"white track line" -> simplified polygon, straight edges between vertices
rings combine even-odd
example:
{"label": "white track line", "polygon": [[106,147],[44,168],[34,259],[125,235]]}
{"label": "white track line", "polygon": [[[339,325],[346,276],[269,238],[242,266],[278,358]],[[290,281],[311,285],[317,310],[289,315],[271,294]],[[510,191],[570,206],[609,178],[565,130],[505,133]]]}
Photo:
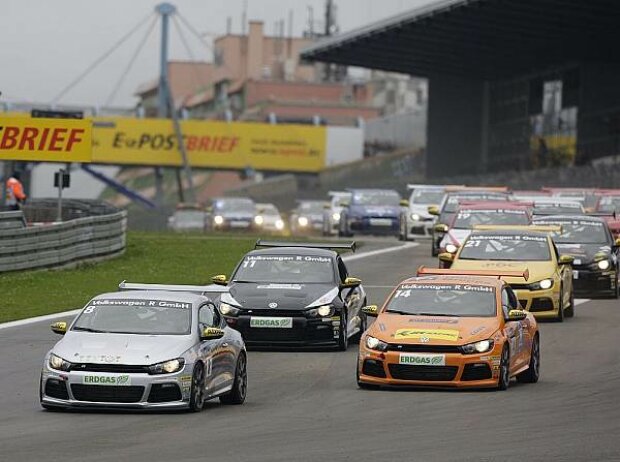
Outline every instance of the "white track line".
{"label": "white track line", "polygon": [[[18,327],[36,323],[56,319],[61,317],[77,315],[82,309],[73,310],[57,313],[29,318],[4,323],[0,323],[0,330],[6,329],[14,327]],[[360,253],[343,257],[343,261],[348,261],[371,257],[400,250],[404,250],[418,246],[418,243],[406,243],[404,244],[393,247]]]}
{"label": "white track line", "polygon": [[591,301],[591,299],[575,299],[574,301],[574,305],[577,306]]}

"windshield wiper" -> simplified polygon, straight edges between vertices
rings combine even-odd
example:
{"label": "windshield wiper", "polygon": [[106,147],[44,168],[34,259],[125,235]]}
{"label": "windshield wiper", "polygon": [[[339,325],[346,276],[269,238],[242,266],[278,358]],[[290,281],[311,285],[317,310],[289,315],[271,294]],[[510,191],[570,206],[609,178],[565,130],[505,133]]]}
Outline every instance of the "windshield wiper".
{"label": "windshield wiper", "polygon": [[412,315],[412,313],[398,310],[387,309],[386,312],[391,313],[399,314],[404,315]]}
{"label": "windshield wiper", "polygon": [[458,317],[458,315],[442,313],[434,313],[421,312],[417,313],[411,313],[412,315],[423,316],[428,316],[447,317]]}
{"label": "windshield wiper", "polygon": [[82,331],[96,333],[107,333],[108,331],[99,330],[91,328],[86,327],[74,326],[72,330],[78,331]]}

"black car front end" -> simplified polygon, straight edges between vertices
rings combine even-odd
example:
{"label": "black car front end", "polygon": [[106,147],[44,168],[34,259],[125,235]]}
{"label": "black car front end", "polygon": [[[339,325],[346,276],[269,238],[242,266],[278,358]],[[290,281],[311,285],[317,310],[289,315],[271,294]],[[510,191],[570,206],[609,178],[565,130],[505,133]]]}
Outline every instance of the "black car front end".
{"label": "black car front end", "polygon": [[609,255],[604,258],[600,258],[595,261],[584,262],[584,261],[576,257],[573,267],[573,289],[576,297],[585,298],[609,297],[616,298],[618,295],[618,275],[617,262]]}

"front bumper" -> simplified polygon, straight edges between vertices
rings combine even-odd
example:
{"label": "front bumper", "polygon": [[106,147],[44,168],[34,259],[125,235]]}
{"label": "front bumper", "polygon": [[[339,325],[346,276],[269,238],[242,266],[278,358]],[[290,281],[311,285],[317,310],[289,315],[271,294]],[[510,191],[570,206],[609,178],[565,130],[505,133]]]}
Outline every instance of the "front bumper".
{"label": "front bumper", "polygon": [[366,217],[366,216],[354,220],[350,219],[348,224],[350,231],[359,234],[382,235],[398,235],[399,231],[399,218],[391,217]]}
{"label": "front bumper", "polygon": [[[152,375],[141,373],[132,373],[126,374],[102,372],[88,372],[80,371],[62,372],[53,370],[45,366],[42,372],[40,386],[41,394],[41,403],[45,405],[64,408],[86,408],[153,409],[180,409],[189,407],[190,391],[193,365],[185,365],[181,371],[171,374]],[[115,380],[123,376],[123,385],[99,384],[93,384],[91,377],[97,377],[100,382],[104,379]]]}
{"label": "front bumper", "polygon": [[532,290],[513,287],[516,295],[522,308],[532,313],[536,318],[543,319],[555,318],[558,315],[560,307],[560,293],[555,287],[545,290]]}
{"label": "front bumper", "polygon": [[420,237],[428,238],[432,237],[432,231],[434,223],[432,217],[427,219],[422,219],[417,221],[413,221],[409,218],[406,223],[407,229],[407,237],[410,238],[422,238]]}
{"label": "front bumper", "polygon": [[[270,314],[256,315],[242,314],[236,317],[225,317],[228,325],[241,333],[247,347],[293,347],[316,346],[333,346],[337,345],[340,332],[340,316],[337,314],[333,316],[324,318],[307,318],[298,314],[282,313]],[[290,327],[283,328],[267,327],[252,327],[252,318],[270,318],[291,319]]]}
{"label": "front bumper", "polygon": [[598,271],[588,268],[575,266],[573,270],[573,288],[575,296],[580,297],[590,298],[610,296],[615,296],[618,276],[616,270]]}
{"label": "front bumper", "polygon": [[260,228],[254,225],[253,221],[241,220],[230,220],[226,219],[222,224],[212,224],[212,229],[219,231],[252,231]]}
{"label": "front bumper", "polygon": [[445,358],[445,365],[418,365],[400,364],[400,354],[408,354],[395,351],[377,352],[360,345],[360,353],[358,357],[358,378],[360,382],[367,384],[385,386],[433,387],[456,388],[492,388],[497,386],[498,382],[501,353],[501,347],[496,346],[493,351],[482,354],[466,355],[459,353],[441,353]]}

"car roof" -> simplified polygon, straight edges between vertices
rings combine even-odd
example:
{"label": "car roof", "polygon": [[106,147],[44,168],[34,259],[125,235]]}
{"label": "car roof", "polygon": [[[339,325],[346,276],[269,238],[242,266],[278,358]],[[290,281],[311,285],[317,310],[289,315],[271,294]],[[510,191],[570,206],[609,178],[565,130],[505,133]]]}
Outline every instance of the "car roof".
{"label": "car roof", "polygon": [[256,249],[249,252],[245,255],[300,255],[319,256],[333,258],[337,255],[336,251],[328,249],[322,249],[310,247],[271,247],[267,248]]}
{"label": "car roof", "polygon": [[129,291],[124,291],[112,292],[100,294],[93,298],[93,300],[106,299],[128,299],[151,300],[159,300],[174,301],[194,304],[194,305],[202,303],[208,300],[206,296],[199,294],[188,292],[149,290],[131,290]]}
{"label": "car roof", "polygon": [[505,284],[499,277],[487,276],[476,276],[454,275],[432,275],[430,276],[417,276],[405,279],[398,284],[398,286],[405,284],[426,284],[430,283],[445,284],[456,284],[454,283],[500,288]]}

